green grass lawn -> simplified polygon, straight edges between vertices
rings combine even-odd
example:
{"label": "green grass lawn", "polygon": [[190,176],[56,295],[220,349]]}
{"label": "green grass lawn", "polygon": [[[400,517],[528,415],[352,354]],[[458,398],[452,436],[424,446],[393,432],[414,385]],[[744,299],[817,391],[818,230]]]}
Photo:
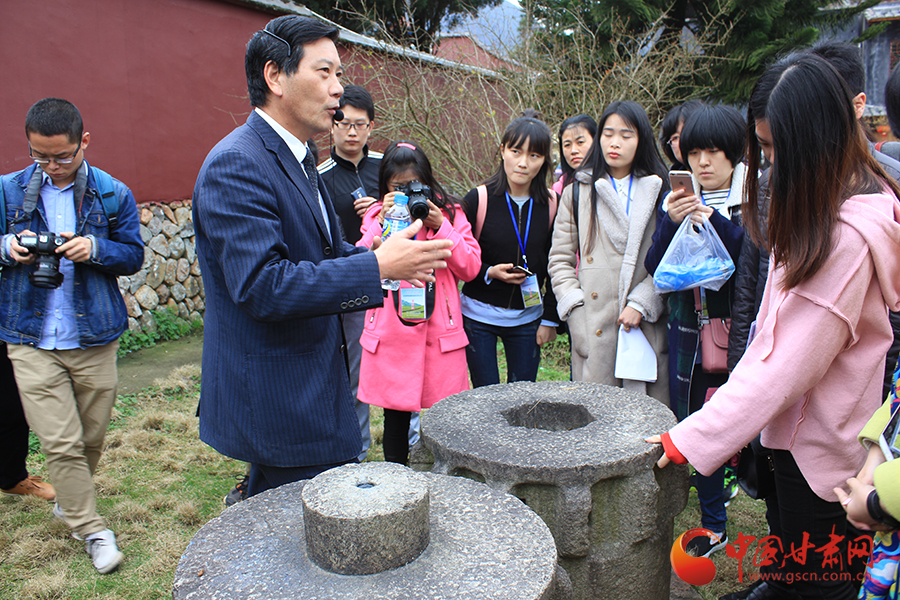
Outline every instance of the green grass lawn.
{"label": "green grass lawn", "polygon": [[[199,391],[200,367],[192,365],[178,369],[166,380],[136,395],[120,396],[107,439],[107,446],[96,477],[99,510],[115,532],[126,560],[118,572],[103,577],[95,572],[81,542],[71,539],[67,526],[51,517],[52,505],[33,498],[0,497],[0,599],[44,600],[119,599],[149,600],[170,598],[173,575],[180,556],[199,527],[223,511],[222,497],[244,473],[245,464],[223,457],[199,441],[195,414]],[[760,538],[765,535],[764,506],[740,494],[729,508],[729,534],[734,539],[739,531]],[[745,586],[737,581],[737,562],[722,551],[713,556],[718,569],[716,581],[698,590],[707,600]],[[564,336],[544,349],[539,380],[565,380],[569,379],[568,343]],[[688,506],[675,522],[675,534],[700,525],[696,495],[692,490]],[[382,460],[381,441],[383,430],[381,409],[372,408],[373,443],[368,460]],[[46,475],[40,452],[31,452],[28,469],[34,474]],[[748,556],[743,565],[745,572],[755,571]]]}

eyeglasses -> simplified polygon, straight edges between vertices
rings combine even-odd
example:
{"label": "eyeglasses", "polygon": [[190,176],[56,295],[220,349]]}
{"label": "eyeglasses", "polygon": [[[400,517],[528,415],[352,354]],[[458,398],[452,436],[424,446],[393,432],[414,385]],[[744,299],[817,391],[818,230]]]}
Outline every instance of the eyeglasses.
{"label": "eyeglasses", "polygon": [[339,129],[342,130],[356,129],[357,131],[361,131],[369,128],[372,122],[358,123],[351,123],[342,121],[334,122],[334,126]]}
{"label": "eyeglasses", "polygon": [[81,149],[81,144],[76,148],[71,157],[63,158],[38,158],[33,155],[33,150],[29,143],[29,155],[36,164],[48,164],[52,161],[58,164],[71,164],[76,158],[78,153]]}
{"label": "eyeglasses", "polygon": [[672,145],[679,144],[680,140],[680,135],[676,134],[676,135],[671,136],[667,142],[667,144],[671,147]]}

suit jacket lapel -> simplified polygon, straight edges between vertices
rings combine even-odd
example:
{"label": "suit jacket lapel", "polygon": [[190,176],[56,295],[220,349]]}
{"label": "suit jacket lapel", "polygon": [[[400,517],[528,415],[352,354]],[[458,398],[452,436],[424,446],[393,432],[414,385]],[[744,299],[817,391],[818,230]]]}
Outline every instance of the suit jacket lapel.
{"label": "suit jacket lapel", "polygon": [[[286,174],[299,191],[300,198],[304,201],[311,212],[319,229],[321,236],[333,244],[333,240],[329,237],[319,201],[315,195],[303,168],[298,162],[282,138],[256,112],[251,112],[247,124],[257,132],[261,137],[267,150],[273,153]],[[319,180],[319,189],[323,189],[323,182]]]}

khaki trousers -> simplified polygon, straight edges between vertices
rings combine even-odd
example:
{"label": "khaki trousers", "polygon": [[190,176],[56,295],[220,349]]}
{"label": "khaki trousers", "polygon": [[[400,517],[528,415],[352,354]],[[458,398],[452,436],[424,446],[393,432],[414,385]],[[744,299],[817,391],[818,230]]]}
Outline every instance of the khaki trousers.
{"label": "khaki trousers", "polygon": [[57,493],[57,499],[70,527],[83,538],[107,528],[105,520],[96,512],[95,491],[92,476],[98,465],[117,390],[116,353],[119,345],[117,341],[103,346],[69,350],[41,350],[25,345],[9,344],[7,350],[13,365],[24,411],[29,425],[40,439],[50,477]]}

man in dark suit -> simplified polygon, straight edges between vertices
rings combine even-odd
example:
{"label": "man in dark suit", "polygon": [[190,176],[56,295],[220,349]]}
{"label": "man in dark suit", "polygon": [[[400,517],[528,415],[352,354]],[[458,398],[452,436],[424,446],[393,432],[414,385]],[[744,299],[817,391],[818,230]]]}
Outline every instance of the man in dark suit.
{"label": "man in dark suit", "polygon": [[336,47],[337,29],[318,20],[295,16],[275,18],[248,43],[245,62],[252,112],[246,123],[233,131],[214,147],[201,168],[193,195],[193,216],[206,300],[202,390],[199,410],[201,439],[225,455],[251,463],[248,492],[250,496],[273,487],[312,476],[334,466],[357,460],[361,442],[350,391],[340,314],[382,305],[381,278],[431,281],[433,268],[444,268],[450,242],[437,241],[419,242],[410,239],[422,224],[418,222],[369,252],[343,242],[335,212],[304,141],[329,129],[342,92],[339,80],[343,70]]}

